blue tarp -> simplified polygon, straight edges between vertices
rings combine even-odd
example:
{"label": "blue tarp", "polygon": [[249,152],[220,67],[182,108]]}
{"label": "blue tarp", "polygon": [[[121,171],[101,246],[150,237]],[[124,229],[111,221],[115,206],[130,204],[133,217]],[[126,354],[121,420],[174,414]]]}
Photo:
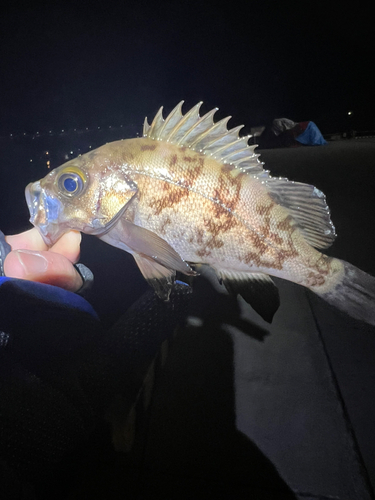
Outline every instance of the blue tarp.
{"label": "blue tarp", "polygon": [[327,143],[323,137],[320,131],[314,122],[310,121],[307,126],[305,130],[299,135],[295,137],[295,140],[305,145],[324,145]]}

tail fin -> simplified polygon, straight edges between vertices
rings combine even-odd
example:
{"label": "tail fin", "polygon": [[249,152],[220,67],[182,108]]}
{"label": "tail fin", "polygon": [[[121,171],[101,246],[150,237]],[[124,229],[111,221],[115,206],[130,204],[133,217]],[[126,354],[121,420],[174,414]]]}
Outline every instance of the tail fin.
{"label": "tail fin", "polygon": [[353,317],[375,326],[375,278],[345,261],[341,261],[344,266],[344,278],[330,291],[323,294],[319,294],[324,300]]}

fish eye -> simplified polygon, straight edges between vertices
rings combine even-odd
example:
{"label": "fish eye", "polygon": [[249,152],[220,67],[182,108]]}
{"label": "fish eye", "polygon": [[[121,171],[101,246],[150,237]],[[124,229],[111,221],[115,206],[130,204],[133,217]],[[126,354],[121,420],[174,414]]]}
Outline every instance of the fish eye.
{"label": "fish eye", "polygon": [[63,184],[65,189],[70,193],[74,193],[78,188],[78,182],[76,178],[70,177],[68,177],[64,179]]}
{"label": "fish eye", "polygon": [[57,183],[60,193],[66,196],[72,196],[79,195],[83,190],[85,186],[86,179],[80,172],[74,171],[69,171],[61,174],[57,180]]}

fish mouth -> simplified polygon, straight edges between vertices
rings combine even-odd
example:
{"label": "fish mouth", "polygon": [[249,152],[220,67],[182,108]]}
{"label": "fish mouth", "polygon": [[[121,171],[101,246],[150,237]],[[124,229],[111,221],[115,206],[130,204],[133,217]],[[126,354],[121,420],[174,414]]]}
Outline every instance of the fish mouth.
{"label": "fish mouth", "polygon": [[43,239],[47,246],[52,246],[64,232],[58,223],[58,217],[61,203],[55,198],[47,196],[41,186],[39,181],[28,184],[25,190],[25,196],[30,215],[30,222],[36,227],[37,227]]}
{"label": "fish mouth", "polygon": [[40,181],[28,184],[25,190],[25,195],[27,204],[30,214],[30,222],[35,225],[34,222],[37,216],[39,208],[40,202],[40,196],[42,191],[40,185]]}

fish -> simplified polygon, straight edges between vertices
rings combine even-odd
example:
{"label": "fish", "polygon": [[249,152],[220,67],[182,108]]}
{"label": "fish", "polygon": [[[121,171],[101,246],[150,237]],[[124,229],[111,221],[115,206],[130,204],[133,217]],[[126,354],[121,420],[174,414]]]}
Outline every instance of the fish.
{"label": "fish", "polygon": [[201,101],[183,115],[181,101],[164,119],[162,106],[151,123],[144,121],[143,136],[111,142],[67,162],[51,171],[41,180],[27,185],[25,193],[32,224],[38,228],[47,245],[53,245],[66,231],[75,230],[96,236],[109,244],[132,254],[142,274],[162,300],[167,300],[175,281],[177,272],[194,277],[200,264],[210,266],[230,293],[242,296],[266,321],[271,322],[280,302],[278,290],[271,277],[282,278],[307,288],[337,308],[357,319],[375,325],[375,278],[347,262],[321,253],[332,244],[336,236],[325,195],[314,186],[280,177],[273,177],[260,160],[255,145],[249,145],[249,136],[239,136],[242,126],[227,129],[230,116],[215,122],[216,107],[200,117]]}

